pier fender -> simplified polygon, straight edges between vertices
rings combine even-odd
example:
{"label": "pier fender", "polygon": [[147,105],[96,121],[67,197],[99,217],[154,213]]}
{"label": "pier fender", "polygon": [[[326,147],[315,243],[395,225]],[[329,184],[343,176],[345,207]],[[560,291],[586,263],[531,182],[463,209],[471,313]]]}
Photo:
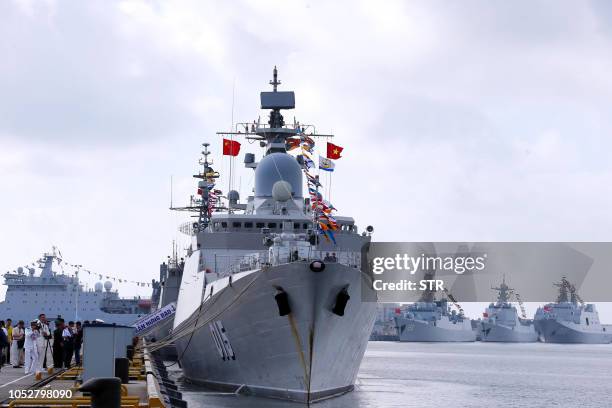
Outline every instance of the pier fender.
{"label": "pier fender", "polygon": [[337,295],[335,304],[332,310],[333,313],[339,316],[344,316],[345,309],[350,297],[346,287],[345,286]]}
{"label": "pier fender", "polygon": [[288,294],[281,288],[277,288],[277,294],[275,295],[275,299],[278,307],[279,315],[280,316],[285,316],[290,314],[291,312],[291,307],[290,309]]}
{"label": "pier fender", "polygon": [[315,260],[311,262],[309,268],[310,266],[311,271],[318,273],[318,272],[322,272],[325,268],[325,264],[323,261],[317,260]]}

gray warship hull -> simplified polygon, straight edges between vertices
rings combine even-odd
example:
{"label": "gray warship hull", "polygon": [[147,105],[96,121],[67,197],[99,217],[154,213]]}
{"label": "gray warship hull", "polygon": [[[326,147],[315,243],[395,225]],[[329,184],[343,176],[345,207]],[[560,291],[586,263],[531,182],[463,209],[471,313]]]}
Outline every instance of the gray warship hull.
{"label": "gray warship hull", "polygon": [[[216,282],[209,283],[205,288],[206,297],[198,317],[198,310],[174,328],[174,332],[184,330],[189,324],[199,328],[175,342],[185,377],[190,381],[219,389],[239,389],[253,395],[285,399],[305,403],[313,402],[339,395],[352,390],[376,315],[376,303],[361,301],[361,289],[363,284],[372,287],[367,277],[358,269],[335,263],[328,263],[322,272],[311,272],[308,262],[293,262],[250,272],[215,292]],[[332,313],[337,294],[346,287],[350,297],[343,316]],[[291,313],[281,317],[275,296],[279,287],[288,294]]]}
{"label": "gray warship hull", "polygon": [[[174,316],[168,318],[163,322],[156,326],[147,336],[149,340],[156,341],[163,341],[169,337],[172,329],[174,320]],[[176,361],[178,357],[176,347],[172,344],[170,344],[165,346],[156,352],[163,360],[167,360]]]}
{"label": "gray warship hull", "polygon": [[600,331],[580,329],[573,327],[569,324],[565,324],[553,319],[535,320],[535,327],[541,341],[549,343],[570,343],[593,344],[606,344],[612,342],[612,333]]}
{"label": "gray warship hull", "polygon": [[412,319],[408,319],[404,317],[396,317],[396,323],[398,328],[399,340],[403,342],[472,342],[476,341],[476,333],[472,330],[471,325],[467,326],[459,325],[453,325],[448,327],[441,327],[430,323],[430,322]]}
{"label": "gray warship hull", "polygon": [[533,326],[524,326],[519,328],[500,325],[498,324],[482,323],[481,337],[480,340],[484,342],[537,342],[538,338],[537,334]]}

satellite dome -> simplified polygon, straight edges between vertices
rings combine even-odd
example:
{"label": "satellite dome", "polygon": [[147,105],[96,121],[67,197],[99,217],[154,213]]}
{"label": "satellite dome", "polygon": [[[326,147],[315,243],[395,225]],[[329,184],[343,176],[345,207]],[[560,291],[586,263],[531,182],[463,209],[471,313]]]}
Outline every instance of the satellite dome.
{"label": "satellite dome", "polygon": [[276,182],[281,181],[287,182],[291,187],[291,193],[295,198],[299,198],[303,197],[302,190],[302,170],[294,157],[285,153],[272,153],[265,156],[258,164],[255,170],[255,196],[264,198],[273,196],[273,187]]}
{"label": "satellite dome", "polygon": [[34,276],[35,272],[35,269],[33,268],[29,268],[28,271],[30,276]]}
{"label": "satellite dome", "polygon": [[292,187],[290,183],[286,181],[282,180],[274,183],[272,187],[272,197],[277,201],[283,202],[288,201],[291,197]]}
{"label": "satellite dome", "polygon": [[23,267],[19,267],[18,266],[17,271],[19,274],[23,274]]}
{"label": "satellite dome", "polygon": [[96,282],[94,288],[96,293],[97,292],[101,292],[103,288],[103,286],[102,282]]}
{"label": "satellite dome", "polygon": [[110,291],[112,287],[112,283],[110,281],[106,281],[104,284],[104,288],[106,291]]}

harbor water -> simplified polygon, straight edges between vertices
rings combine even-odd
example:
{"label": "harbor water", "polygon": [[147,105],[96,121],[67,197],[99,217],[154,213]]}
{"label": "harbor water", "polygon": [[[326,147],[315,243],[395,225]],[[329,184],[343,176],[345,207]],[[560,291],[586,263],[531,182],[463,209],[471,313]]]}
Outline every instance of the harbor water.
{"label": "harbor water", "polygon": [[[483,343],[422,343],[370,342],[364,358],[354,392],[313,405],[318,408],[351,408],[355,407],[398,408],[437,408],[441,406],[464,407],[510,407],[514,408],[565,407],[599,408],[611,406],[612,384],[612,345],[574,345],[531,343],[515,344]],[[182,381],[180,371],[176,365],[168,369],[181,385],[183,396],[191,408],[225,407],[230,408],[299,407],[305,405],[246,396],[219,395]]]}

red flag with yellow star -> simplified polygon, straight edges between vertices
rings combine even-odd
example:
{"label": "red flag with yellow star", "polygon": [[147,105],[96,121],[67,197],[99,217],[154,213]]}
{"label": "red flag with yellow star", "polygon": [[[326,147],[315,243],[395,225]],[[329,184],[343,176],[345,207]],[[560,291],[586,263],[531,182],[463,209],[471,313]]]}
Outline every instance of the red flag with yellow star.
{"label": "red flag with yellow star", "polygon": [[341,158],[341,152],[343,151],[343,147],[338,146],[332,143],[327,142],[327,158],[330,159],[337,159]]}
{"label": "red flag with yellow star", "polygon": [[239,153],[241,144],[239,142],[226,139],[223,139],[223,155],[237,156]]}

